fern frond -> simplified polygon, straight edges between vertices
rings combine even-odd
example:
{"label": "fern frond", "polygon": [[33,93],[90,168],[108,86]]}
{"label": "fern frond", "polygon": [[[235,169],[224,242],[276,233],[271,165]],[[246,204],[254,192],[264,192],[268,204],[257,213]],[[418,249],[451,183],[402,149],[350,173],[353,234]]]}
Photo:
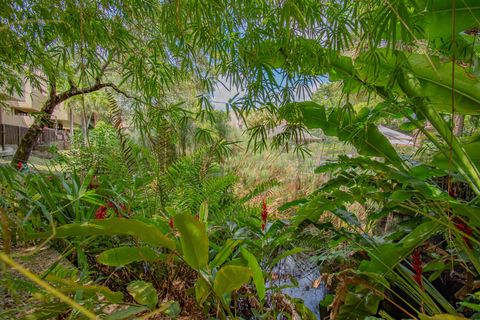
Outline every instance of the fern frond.
{"label": "fern frond", "polygon": [[118,137],[120,141],[122,152],[123,157],[125,161],[126,166],[128,170],[129,174],[133,175],[135,168],[136,160],[132,149],[131,142],[127,135],[124,131],[122,125],[122,112],[116,100],[114,95],[110,92],[108,92],[107,95],[110,112],[110,117]]}

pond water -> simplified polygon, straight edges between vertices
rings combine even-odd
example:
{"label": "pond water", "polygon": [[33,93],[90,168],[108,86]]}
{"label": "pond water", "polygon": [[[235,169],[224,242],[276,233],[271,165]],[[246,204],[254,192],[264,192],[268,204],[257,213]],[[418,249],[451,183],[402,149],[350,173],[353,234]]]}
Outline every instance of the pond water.
{"label": "pond water", "polygon": [[[295,279],[299,286],[283,288],[282,293],[294,298],[298,298],[303,300],[306,307],[307,307],[320,319],[319,303],[323,300],[326,294],[326,288],[319,280],[321,275],[318,267],[312,262],[310,260],[308,256],[304,254],[298,254],[289,256],[279,262],[272,271],[275,279],[266,285],[278,287],[294,285]],[[290,280],[294,277],[294,281]]]}

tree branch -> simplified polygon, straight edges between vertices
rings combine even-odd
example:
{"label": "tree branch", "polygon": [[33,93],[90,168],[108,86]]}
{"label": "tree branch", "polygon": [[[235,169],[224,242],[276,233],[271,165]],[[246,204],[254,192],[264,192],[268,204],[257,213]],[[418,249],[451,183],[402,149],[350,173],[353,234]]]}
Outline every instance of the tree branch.
{"label": "tree branch", "polygon": [[80,88],[72,87],[68,90],[61,93],[57,95],[55,100],[56,104],[58,104],[74,96],[85,94],[89,93],[94,92],[107,87],[111,88],[118,93],[121,94],[127,98],[133,99],[140,102],[145,103],[138,98],[127,93],[119,88],[114,84],[110,82],[104,83],[96,82],[95,84],[89,87],[84,88]]}

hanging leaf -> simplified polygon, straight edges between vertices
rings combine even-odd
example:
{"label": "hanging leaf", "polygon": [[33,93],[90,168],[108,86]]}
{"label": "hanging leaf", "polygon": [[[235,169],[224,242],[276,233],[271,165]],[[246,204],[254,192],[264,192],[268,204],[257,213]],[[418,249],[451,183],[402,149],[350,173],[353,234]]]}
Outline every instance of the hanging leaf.
{"label": "hanging leaf", "polygon": [[179,230],[183,256],[185,260],[193,269],[198,270],[206,266],[208,262],[208,256],[209,242],[205,224],[197,220],[193,216],[186,214],[177,214],[174,219],[175,227]]}
{"label": "hanging leaf", "polygon": [[[133,236],[153,246],[164,247],[172,250],[175,249],[175,242],[167,237],[158,229],[154,226],[134,219],[129,219],[111,218],[113,219],[98,220],[82,223],[69,224],[56,228],[56,232],[55,237],[60,238],[76,237],[77,236],[84,237],[96,235],[128,235]],[[30,238],[46,238],[52,235],[50,232],[30,235]]]}
{"label": "hanging leaf", "polygon": [[147,247],[120,247],[107,250],[103,252],[98,256],[97,260],[101,263],[105,265],[112,266],[123,266],[129,264],[133,262],[148,261],[155,261],[163,258],[153,250]]}
{"label": "hanging leaf", "polygon": [[257,290],[258,297],[259,297],[262,302],[265,297],[265,283],[263,275],[263,272],[257,260],[254,255],[244,248],[241,248],[241,252],[243,257],[247,260],[249,268],[253,271],[253,281]]}

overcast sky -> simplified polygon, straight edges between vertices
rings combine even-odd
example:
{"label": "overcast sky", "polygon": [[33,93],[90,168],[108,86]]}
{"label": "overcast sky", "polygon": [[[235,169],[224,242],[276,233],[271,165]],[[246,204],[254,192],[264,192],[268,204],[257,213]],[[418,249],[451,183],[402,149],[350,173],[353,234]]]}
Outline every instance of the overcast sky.
{"label": "overcast sky", "polygon": [[[236,95],[238,94],[238,98],[243,96],[243,92],[234,87],[228,88],[228,82],[224,81],[225,86],[218,82],[214,92],[212,96],[212,103],[216,108],[220,109],[224,109],[227,102]],[[319,82],[315,83],[312,83],[309,87],[312,94],[314,93],[320,84],[320,83],[324,83],[329,80],[325,77],[319,77]],[[297,101],[303,101],[308,100],[312,97],[308,96],[304,97],[303,95],[300,95],[294,98]]]}

